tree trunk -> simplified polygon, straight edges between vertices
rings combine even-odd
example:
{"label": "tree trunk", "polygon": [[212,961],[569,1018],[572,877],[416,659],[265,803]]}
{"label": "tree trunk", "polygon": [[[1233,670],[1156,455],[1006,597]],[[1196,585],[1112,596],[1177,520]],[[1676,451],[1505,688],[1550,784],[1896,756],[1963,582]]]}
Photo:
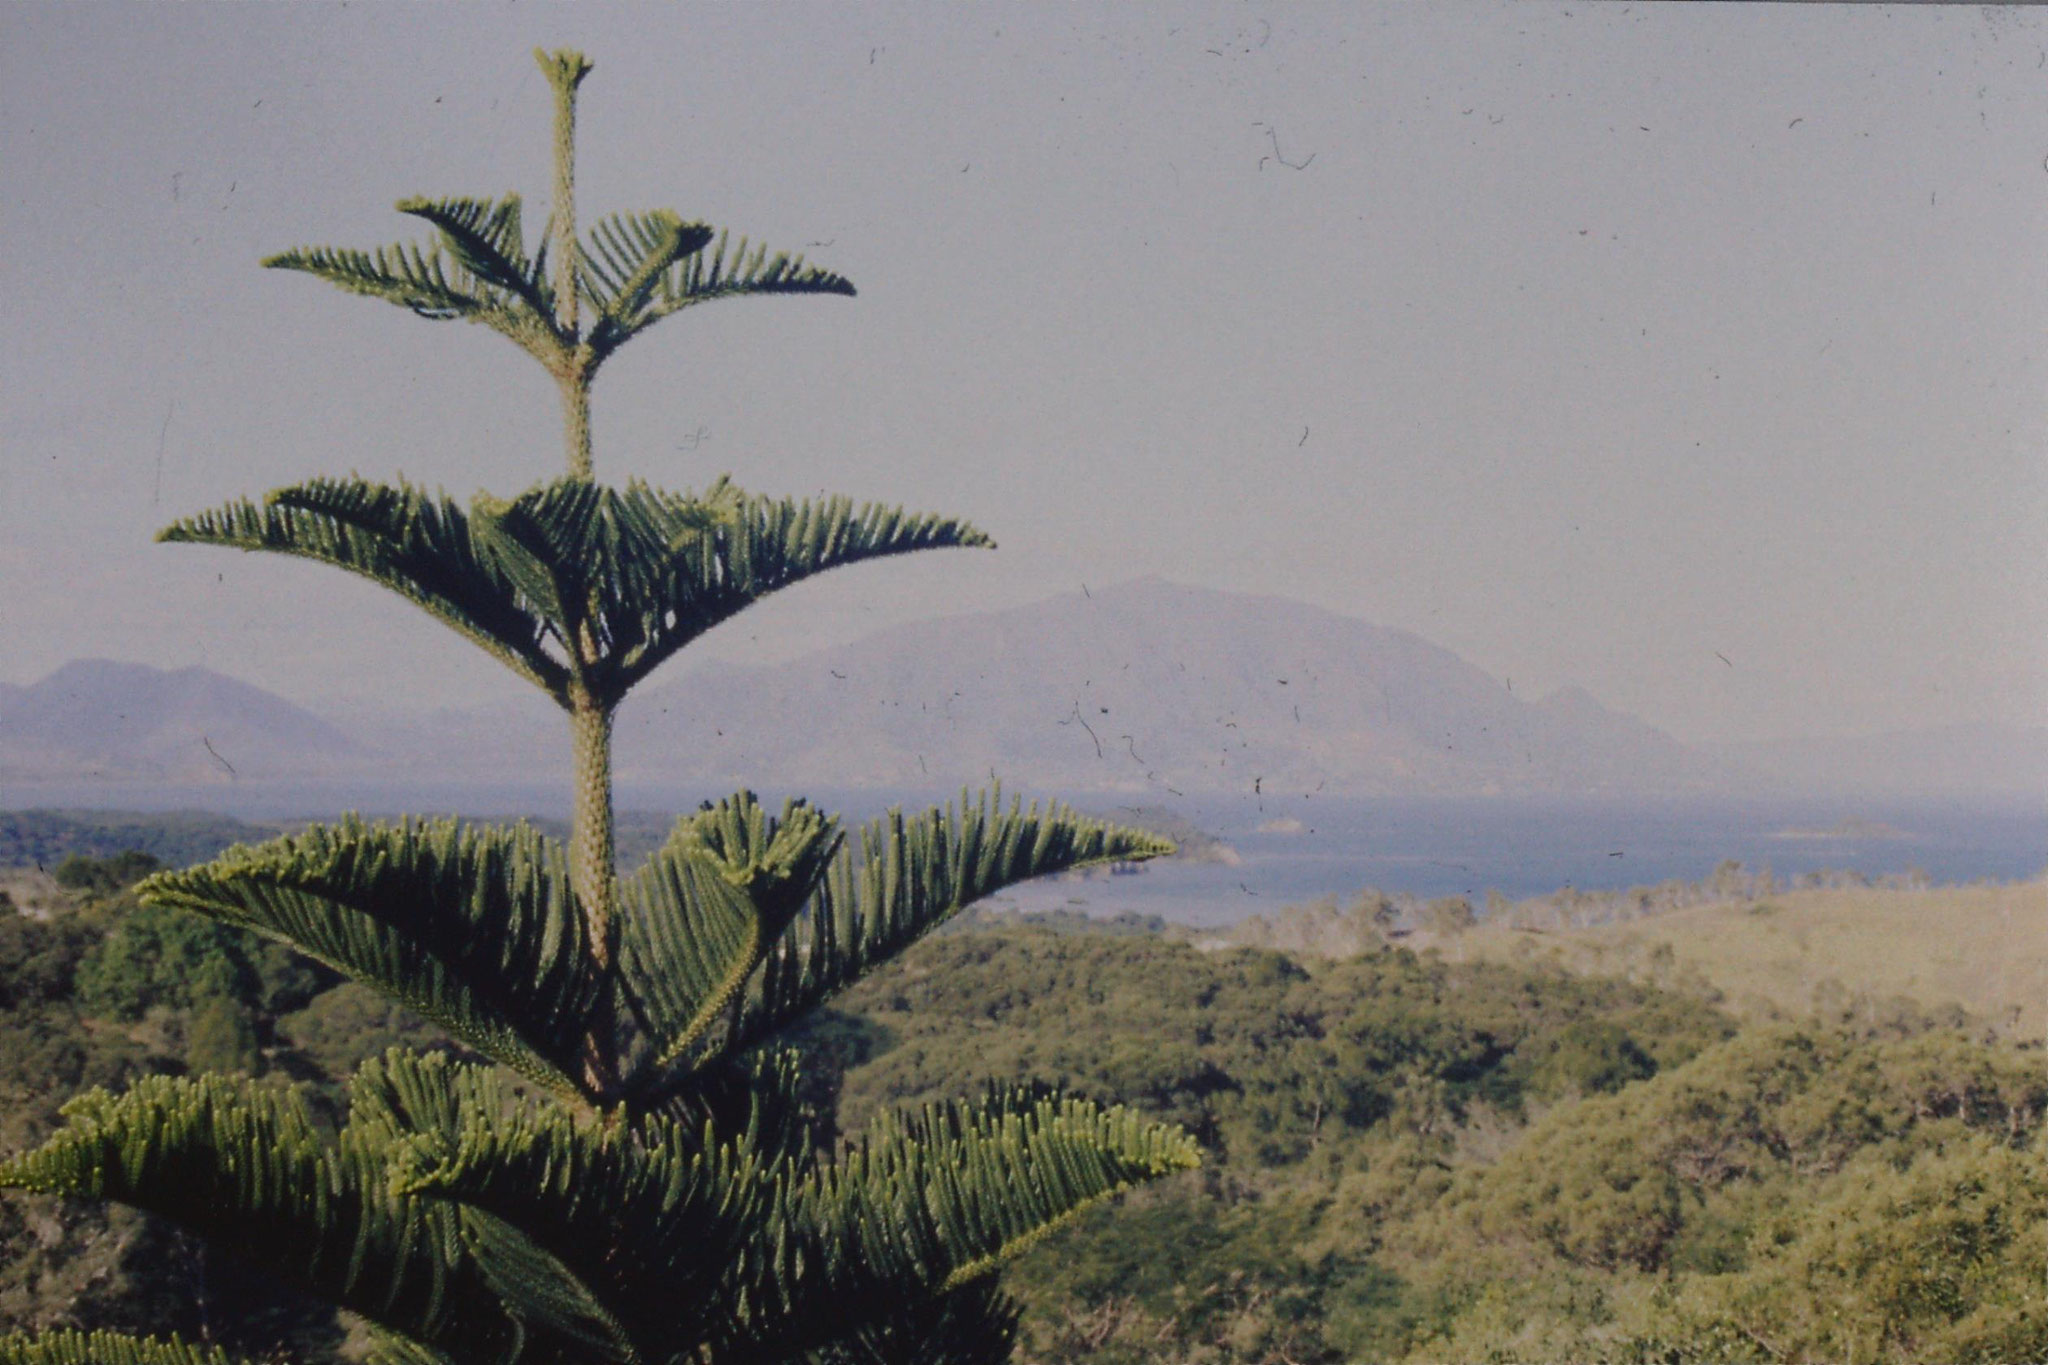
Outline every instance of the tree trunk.
{"label": "tree trunk", "polygon": [[591,68],[579,55],[560,53],[552,55],[538,54],[556,94],[553,157],[554,178],[551,229],[555,321],[574,357],[567,371],[556,373],[562,388],[567,462],[570,476],[586,480],[594,477],[589,426],[590,367],[580,333],[580,298],[577,286],[577,263],[574,152],[577,86]]}
{"label": "tree trunk", "polygon": [[564,425],[566,463],[571,477],[586,480],[595,479],[590,424],[590,375],[579,368],[579,372],[561,377],[560,383]]}
{"label": "tree trunk", "polygon": [[583,1081],[592,1098],[602,1103],[617,1090],[618,1076],[611,987],[616,897],[614,818],[611,784],[611,710],[579,689],[572,696],[571,723],[576,774],[569,854],[571,885],[588,934],[592,969],[606,982],[585,1041]]}
{"label": "tree trunk", "polygon": [[574,345],[579,321],[579,301],[576,286],[574,167],[575,107],[577,86],[590,67],[581,57],[559,52],[551,57],[537,53],[555,91],[553,212],[552,216],[556,320]]}

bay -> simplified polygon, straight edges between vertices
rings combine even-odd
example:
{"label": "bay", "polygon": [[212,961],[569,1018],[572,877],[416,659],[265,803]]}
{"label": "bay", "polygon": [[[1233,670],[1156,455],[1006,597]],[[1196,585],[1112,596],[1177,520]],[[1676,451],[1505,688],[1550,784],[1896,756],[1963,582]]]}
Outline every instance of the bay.
{"label": "bay", "polygon": [[[1569,887],[1603,891],[1706,878],[1727,859],[1784,879],[1824,870],[1849,871],[1873,879],[1919,872],[1937,884],[2028,879],[2048,870],[2048,802],[1667,797],[1419,798],[1268,797],[1246,793],[1146,800],[1218,842],[1207,859],[1173,859],[1121,875],[1106,869],[1013,888],[998,903],[1025,910],[1074,909],[1097,915],[1135,913],[1211,927],[1332,894],[1344,900],[1367,888],[1426,897],[1463,894],[1481,906],[1489,890],[1517,900]],[[150,810],[199,809],[261,821],[330,817],[342,811],[562,819],[567,812],[560,784],[396,784],[359,781],[153,785],[129,783],[8,786],[6,806]],[[621,785],[621,825],[638,829],[645,844],[668,819],[726,791]],[[958,796],[953,792],[860,788],[803,792],[818,805],[860,822],[895,806],[914,809]],[[1127,797],[1085,793],[1073,803],[1091,813],[1116,816]],[[761,792],[772,805],[796,793]]]}

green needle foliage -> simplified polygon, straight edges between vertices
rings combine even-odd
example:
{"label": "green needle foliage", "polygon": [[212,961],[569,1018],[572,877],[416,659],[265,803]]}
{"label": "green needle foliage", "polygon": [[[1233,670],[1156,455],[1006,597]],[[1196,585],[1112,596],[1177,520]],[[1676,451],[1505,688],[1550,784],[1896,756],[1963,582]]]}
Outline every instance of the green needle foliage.
{"label": "green needle foliage", "polygon": [[0,1338],[0,1365],[234,1365],[231,1357],[217,1349],[170,1340],[137,1338],[109,1332],[87,1332],[64,1330],[47,1333],[36,1339],[18,1335]]}
{"label": "green needle foliage", "polygon": [[[358,1070],[338,1129],[292,1088],[222,1076],[164,1077],[79,1097],[44,1147],[0,1164],[0,1186],[119,1201],[167,1217],[362,1318],[390,1365],[997,1362],[1008,1357],[1018,1318],[990,1272],[1084,1208],[1136,1183],[1195,1165],[1195,1146],[1178,1128],[1046,1093],[1002,1091],[889,1117],[835,1151],[816,1150],[795,1054],[778,1041],[804,1015],[973,901],[1024,878],[1170,852],[1165,840],[985,792],[913,817],[896,812],[853,833],[801,800],[772,813],[744,791],[682,819],[647,866],[622,880],[614,861],[610,717],[629,691],[681,647],[765,595],[835,567],[913,551],[991,543],[966,522],[850,502],[771,500],[718,481],[692,495],[594,481],[587,415],[592,377],[617,347],[684,306],[742,294],[853,294],[846,279],[663,212],[611,216],[579,240],[572,210],[575,92],[591,65],[568,51],[538,56],[557,96],[555,214],[529,250],[519,199],[408,199],[397,206],[437,230],[433,242],[368,251],[307,247],[268,260],[434,319],[480,321],[538,359],[562,389],[569,472],[510,498],[453,499],[404,484],[323,478],[176,522],[161,539],[309,557],[394,590],[543,690],[568,714],[578,772],[567,847],[528,829],[345,819],[146,880],[141,897],[283,942],[427,1017],[469,1050],[463,1059],[394,1050]],[[0,1341],[0,1365],[226,1365],[216,1354],[176,1341],[60,1333]]]}
{"label": "green needle foliage", "polygon": [[506,502],[479,494],[465,511],[456,501],[406,485],[324,479],[274,491],[260,504],[242,501],[174,523],[159,538],[289,554],[345,568],[404,595],[571,709],[579,692],[609,707],[675,651],[769,592],[840,565],[924,549],[991,545],[987,537],[964,522],[834,498],[813,502],[752,497],[721,480],[700,496],[666,493],[635,483],[619,490],[567,477],[537,486]]}

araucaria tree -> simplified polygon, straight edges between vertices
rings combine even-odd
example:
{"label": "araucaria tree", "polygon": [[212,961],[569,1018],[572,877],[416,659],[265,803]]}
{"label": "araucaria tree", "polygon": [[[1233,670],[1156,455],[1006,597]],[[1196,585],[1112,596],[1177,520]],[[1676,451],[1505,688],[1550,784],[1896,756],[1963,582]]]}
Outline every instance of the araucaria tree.
{"label": "araucaria tree", "polygon": [[[142,896],[280,939],[429,1017],[464,1047],[456,1056],[392,1051],[357,1071],[339,1132],[323,1127],[295,1090],[222,1076],[160,1077],[72,1102],[66,1127],[42,1148],[0,1165],[0,1185],[117,1200],[167,1217],[360,1316],[389,1362],[990,1362],[1007,1356],[1015,1317],[989,1272],[1080,1206],[1196,1161],[1182,1132],[1051,1095],[999,1092],[892,1120],[820,1153],[797,1099],[802,1061],[778,1041],[795,1020],[977,898],[1022,878],[1169,851],[1151,835],[984,795],[914,817],[893,814],[854,833],[801,800],[770,813],[744,791],[683,819],[644,868],[622,878],[614,860],[610,722],[626,693],[688,642],[765,595],[831,568],[910,551],[989,543],[967,523],[843,501],[792,502],[745,494],[721,479],[695,495],[596,482],[588,417],[592,380],[614,351],[673,312],[722,298],[768,294],[853,294],[846,279],[662,211],[609,217],[579,238],[573,213],[575,96],[591,64],[568,51],[538,54],[556,99],[554,214],[530,251],[517,198],[408,200],[397,206],[438,230],[431,245],[291,251],[267,261],[435,318],[481,322],[538,359],[562,395],[568,472],[509,498],[453,499],[409,485],[323,478],[175,523],[162,539],[297,555],[353,571],[404,596],[547,693],[568,717],[576,766],[572,829],[566,849],[530,829],[347,819],[144,882]],[[57,1334],[0,1348],[12,1360],[187,1362],[210,1354],[182,1343]]]}

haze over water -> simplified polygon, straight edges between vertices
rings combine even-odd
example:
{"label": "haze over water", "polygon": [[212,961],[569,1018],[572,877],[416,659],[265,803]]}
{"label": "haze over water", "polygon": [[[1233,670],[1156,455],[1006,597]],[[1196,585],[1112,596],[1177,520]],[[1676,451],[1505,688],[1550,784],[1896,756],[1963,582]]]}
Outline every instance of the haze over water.
{"label": "haze over water", "polygon": [[[1229,848],[1237,861],[1173,860],[1148,865],[1135,875],[1093,874],[1014,887],[995,903],[1030,910],[1077,908],[1099,916],[1130,911],[1190,924],[1216,925],[1335,894],[1341,901],[1368,887],[1424,897],[1464,894],[1479,904],[1490,889],[1517,900],[1570,887],[1599,891],[1706,878],[1724,859],[1771,870],[1782,880],[1818,871],[1851,871],[1872,879],[1923,871],[1935,883],[2026,880],[2048,871],[2048,807],[2039,801],[1662,798],[1380,798],[1207,796],[1144,803],[1178,816]],[[557,784],[406,784],[281,782],[203,787],[120,784],[66,784],[33,788],[35,806],[166,810],[201,809],[251,820],[295,820],[353,809],[366,815],[457,814],[478,818],[566,817],[566,799]],[[898,805],[909,812],[957,799],[957,791],[809,788],[759,793],[772,806],[798,795],[856,825]],[[626,785],[618,794],[625,825],[659,823],[730,791]],[[1084,812],[1114,817],[1128,798],[1095,792],[1072,800]],[[1045,793],[1022,787],[1026,801]]]}

